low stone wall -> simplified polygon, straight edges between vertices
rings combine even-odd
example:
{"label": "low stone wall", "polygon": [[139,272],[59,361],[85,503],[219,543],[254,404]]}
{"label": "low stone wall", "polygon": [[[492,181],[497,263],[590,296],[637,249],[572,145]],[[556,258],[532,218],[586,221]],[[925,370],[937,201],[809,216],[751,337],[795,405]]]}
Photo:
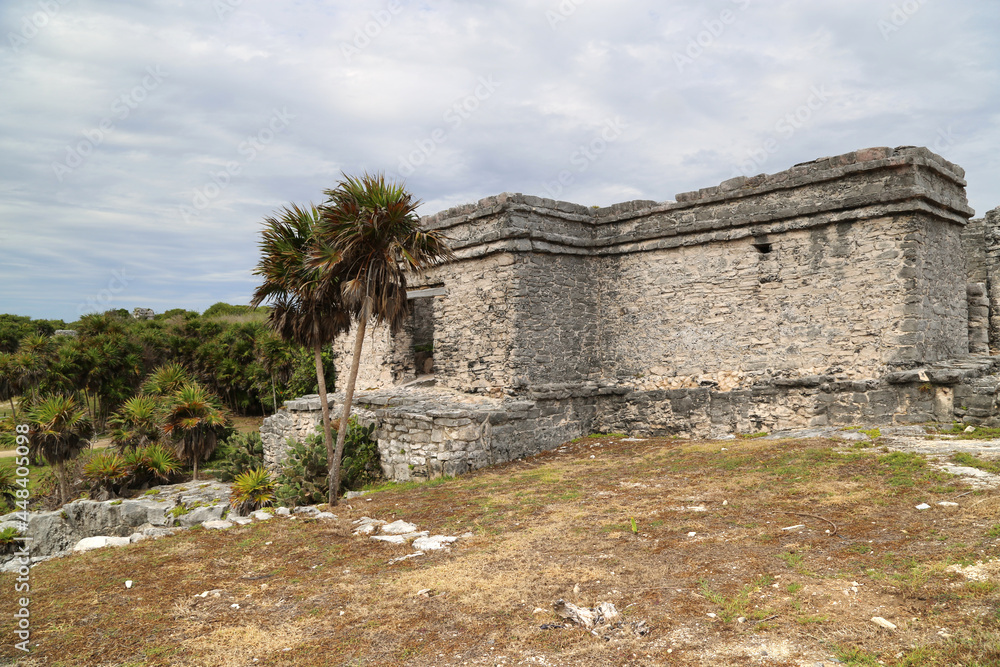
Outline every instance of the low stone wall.
{"label": "low stone wall", "polygon": [[[1000,425],[997,393],[1000,386],[1000,357],[979,356],[893,372],[877,379],[853,380],[846,373],[770,379],[745,390],[722,391],[712,386],[647,391],[609,381],[544,385],[501,399],[431,387],[358,392],[355,415],[365,423],[375,422],[383,470],[387,478],[398,481],[454,475],[535,454],[591,432],[622,432],[637,435],[673,435],[706,439],[734,434],[825,426],[881,425],[960,421],[977,425]],[[288,402],[283,410],[265,421],[265,458],[274,471],[283,458],[285,437],[303,437],[320,421],[318,396]],[[341,396],[330,394],[331,405],[340,406]]]}

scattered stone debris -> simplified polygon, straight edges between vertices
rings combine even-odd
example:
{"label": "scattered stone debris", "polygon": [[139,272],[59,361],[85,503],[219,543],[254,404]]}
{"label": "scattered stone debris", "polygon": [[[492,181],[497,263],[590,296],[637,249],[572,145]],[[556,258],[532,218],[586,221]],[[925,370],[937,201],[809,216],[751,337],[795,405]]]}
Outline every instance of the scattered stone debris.
{"label": "scattered stone debris", "polygon": [[[461,537],[438,535],[430,536],[429,531],[420,531],[416,525],[402,520],[398,520],[391,523],[365,516],[352,522],[358,527],[352,533],[357,536],[366,536],[373,540],[400,545],[410,543],[417,553],[421,555],[427,551],[444,550]],[[472,533],[464,533],[461,538],[471,537]],[[389,561],[390,564],[403,559],[399,558]]]}
{"label": "scattered stone debris", "polygon": [[[553,603],[553,610],[559,616],[574,625],[581,626],[592,634],[609,641],[613,635],[627,631],[637,636],[643,636],[649,633],[651,629],[643,620],[627,623],[613,603],[603,602],[592,608],[586,608],[578,606],[561,599]],[[556,629],[573,626],[568,624],[548,623],[540,626],[540,629]]]}
{"label": "scattered stone debris", "polygon": [[891,630],[897,629],[897,626],[884,618],[876,616],[871,619],[872,622],[884,628]]}

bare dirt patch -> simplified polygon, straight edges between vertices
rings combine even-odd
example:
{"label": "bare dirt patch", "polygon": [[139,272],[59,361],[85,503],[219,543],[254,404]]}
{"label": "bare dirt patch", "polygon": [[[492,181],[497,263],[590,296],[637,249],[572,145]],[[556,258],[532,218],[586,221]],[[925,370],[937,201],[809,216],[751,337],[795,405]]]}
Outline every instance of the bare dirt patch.
{"label": "bare dirt patch", "polygon": [[[43,563],[31,571],[32,656],[18,665],[571,665],[834,665],[833,659],[857,665],[1000,665],[1000,586],[994,561],[1000,553],[1000,492],[976,487],[939,469],[920,453],[826,439],[716,442],[590,437],[541,455],[456,479],[389,488],[339,505],[335,522],[278,519],[222,532],[196,531],[115,550],[104,550]],[[412,550],[351,535],[351,521],[362,516],[410,521],[435,534],[473,534],[444,551],[387,564]],[[644,636],[624,629],[604,637],[561,624],[551,605],[559,598],[586,607],[611,601],[630,623],[644,621],[653,630]],[[15,659],[10,617],[0,617],[0,658]],[[0,577],[3,600],[13,597],[14,577]],[[877,615],[897,626],[891,631],[870,621]]]}

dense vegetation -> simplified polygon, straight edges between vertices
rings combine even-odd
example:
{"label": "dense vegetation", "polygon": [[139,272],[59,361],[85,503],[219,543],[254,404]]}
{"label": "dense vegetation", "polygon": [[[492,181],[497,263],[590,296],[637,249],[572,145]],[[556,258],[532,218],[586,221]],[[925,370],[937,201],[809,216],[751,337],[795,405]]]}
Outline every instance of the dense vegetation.
{"label": "dense vegetation", "polygon": [[[314,360],[311,352],[276,336],[265,324],[267,310],[253,311],[248,307],[217,303],[201,314],[177,308],[155,316],[152,320],[133,319],[125,309],[90,315],[70,324],[59,320],[39,320],[13,315],[0,315],[0,400],[8,404],[10,414],[17,416],[37,397],[55,394],[73,395],[85,406],[98,432],[104,432],[111,414],[138,393],[145,378],[156,368],[168,364],[179,364],[203,387],[217,396],[228,411],[240,415],[270,414],[286,399],[317,391]],[[326,348],[323,355],[328,377],[333,377],[332,353]],[[77,336],[52,336],[57,329],[75,329]]]}

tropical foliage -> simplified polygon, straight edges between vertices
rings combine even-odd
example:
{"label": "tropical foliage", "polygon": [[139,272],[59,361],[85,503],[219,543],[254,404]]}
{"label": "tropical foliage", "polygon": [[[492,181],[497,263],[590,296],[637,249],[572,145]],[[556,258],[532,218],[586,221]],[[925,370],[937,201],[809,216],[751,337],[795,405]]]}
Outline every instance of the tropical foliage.
{"label": "tropical foliage", "polygon": [[172,395],[164,407],[164,431],[175,439],[175,447],[180,458],[193,466],[193,479],[198,480],[198,463],[207,460],[215,448],[220,436],[224,435],[228,427],[226,416],[215,396],[196,383],[192,382],[183,386]]}
{"label": "tropical foliage", "polygon": [[168,483],[174,480],[181,470],[181,465],[172,451],[159,444],[155,444],[131,450],[124,454],[112,451],[101,451],[92,455],[84,466],[83,475],[90,487],[92,496],[100,500],[104,500],[147,488],[152,485]]}
{"label": "tropical foliage", "polygon": [[[297,505],[320,503],[329,497],[329,469],[326,449],[319,425],[316,432],[307,437],[304,443],[289,439],[286,444],[284,464],[277,480],[277,496],[284,504]],[[341,491],[360,488],[383,478],[377,442],[374,436],[375,424],[365,426],[360,424],[352,417],[345,438],[344,463]],[[334,425],[339,432],[339,420],[334,420]]]}
{"label": "tropical foliage", "polygon": [[221,452],[216,452],[215,457],[222,460],[217,476],[222,481],[231,481],[244,472],[264,466],[263,453],[263,444],[259,431],[247,433],[235,433],[225,440],[220,446]]}
{"label": "tropical foliage", "polygon": [[[315,232],[321,218],[317,207],[302,208],[293,204],[274,216],[265,219],[260,245],[261,259],[253,272],[263,278],[263,283],[255,290],[251,303],[254,307],[270,302],[268,325],[281,340],[308,348],[313,351],[327,458],[332,460],[334,453],[331,420],[327,395],[326,372],[322,357],[322,347],[331,343],[335,336],[350,329],[350,313],[343,307],[340,285],[327,266],[313,265],[319,256],[334,262],[340,257],[318,244]],[[330,497],[332,503],[335,495],[332,491]]]}
{"label": "tropical foliage", "polygon": [[[350,313],[354,319],[355,337],[350,373],[347,379],[341,422],[346,423],[349,419],[366,326],[370,322],[388,325],[391,331],[399,331],[408,312],[406,293],[408,272],[421,272],[434,265],[452,258],[453,254],[444,237],[437,232],[423,229],[416,211],[420,203],[400,184],[387,181],[383,174],[365,174],[360,178],[345,176],[334,189],[325,191],[326,201],[321,208],[322,219],[315,232],[317,249],[313,252],[310,267],[321,270],[320,291],[339,289],[338,307]],[[329,504],[336,505],[336,491],[340,485],[340,468],[347,432],[339,432],[330,467]]]}
{"label": "tropical foliage", "polygon": [[32,456],[41,456],[48,464],[57,468],[61,503],[67,502],[68,486],[66,463],[77,456],[82,450],[90,446],[89,438],[93,435],[94,429],[90,418],[78,406],[74,398],[61,395],[53,395],[41,400],[33,407],[28,416],[29,428],[29,450]]}
{"label": "tropical foliage", "polygon": [[236,514],[245,515],[272,504],[275,498],[274,491],[274,482],[267,471],[262,466],[242,473],[236,477],[232,485],[231,498],[231,505]]}

